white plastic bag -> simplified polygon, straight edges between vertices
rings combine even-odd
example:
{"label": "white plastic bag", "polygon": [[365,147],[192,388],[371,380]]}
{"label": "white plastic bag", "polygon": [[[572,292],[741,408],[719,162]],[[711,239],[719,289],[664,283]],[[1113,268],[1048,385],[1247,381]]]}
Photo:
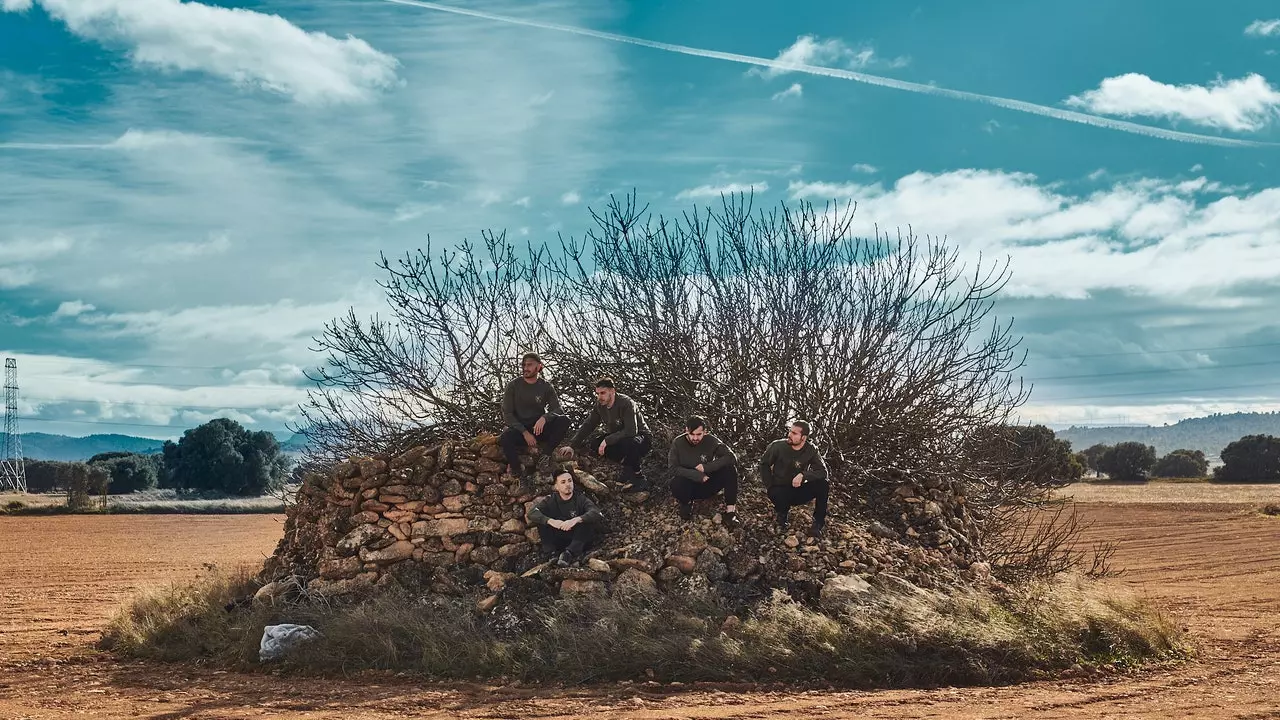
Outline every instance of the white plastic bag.
{"label": "white plastic bag", "polygon": [[291,624],[281,624],[265,626],[260,644],[259,661],[264,662],[281,659],[291,650],[308,641],[318,638],[320,634],[312,626]]}

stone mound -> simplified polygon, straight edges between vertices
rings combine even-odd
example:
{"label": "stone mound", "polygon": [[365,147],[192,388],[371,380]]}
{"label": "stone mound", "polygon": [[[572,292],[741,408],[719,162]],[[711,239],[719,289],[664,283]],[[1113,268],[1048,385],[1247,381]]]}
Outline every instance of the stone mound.
{"label": "stone mound", "polygon": [[[692,521],[681,521],[660,481],[652,493],[622,494],[613,463],[582,456],[564,463],[530,456],[525,462],[540,470],[535,488],[522,490],[515,479],[505,475],[496,435],[484,434],[470,441],[447,441],[416,447],[399,456],[350,458],[325,474],[309,473],[287,515],[284,537],[262,571],[262,597],[301,587],[311,597],[361,596],[395,586],[422,593],[476,598],[478,610],[488,612],[504,601],[558,593],[630,596],[666,593],[711,597],[743,607],[780,589],[809,602],[865,579],[934,588],[986,575],[976,526],[966,507],[963,486],[949,482],[915,483],[900,474],[860,481],[852,507],[841,507],[836,497],[822,539],[805,537],[809,519],[806,508],[794,509],[789,532],[778,531],[759,483],[745,472],[738,506],[739,528],[727,529],[711,504],[698,504]],[[549,493],[552,465],[573,470],[579,488],[597,502],[606,518],[607,532],[577,567],[561,568],[538,562],[538,528],[529,525],[526,513],[538,498]]]}

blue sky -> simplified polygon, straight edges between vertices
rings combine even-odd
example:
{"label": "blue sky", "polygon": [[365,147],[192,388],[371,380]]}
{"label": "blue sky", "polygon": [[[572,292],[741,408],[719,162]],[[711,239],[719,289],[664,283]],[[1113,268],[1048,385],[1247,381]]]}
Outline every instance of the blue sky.
{"label": "blue sky", "polygon": [[[308,340],[345,309],[378,310],[376,255],[474,236],[490,226],[536,241],[585,229],[588,207],[634,187],[660,211],[718,201],[718,192],[751,186],[762,203],[856,199],[860,229],[899,226],[949,238],[966,258],[1009,256],[1014,278],[998,308],[1025,338],[1035,392],[1022,417],[1052,424],[1168,421],[1209,412],[1280,408],[1280,325],[1275,318],[1280,274],[1280,84],[1280,12],[1273,1],[1237,0],[1206,13],[1203,4],[1179,0],[1069,3],[833,1],[792,4],[736,1],[456,0],[447,7],[682,46],[673,50],[381,0],[200,3],[171,0],[0,0],[0,354],[19,357],[26,431],[170,436],[214,416],[230,416],[260,428],[282,429],[303,396],[299,369],[317,361]],[[1036,113],[938,95],[931,86],[1035,104]],[[800,64],[914,83],[905,90],[797,69]],[[698,55],[706,50],[777,62],[755,65]],[[1159,136],[1109,127],[1116,119],[1156,129]],[[1048,116],[1064,111],[1086,115],[1083,123]]]}

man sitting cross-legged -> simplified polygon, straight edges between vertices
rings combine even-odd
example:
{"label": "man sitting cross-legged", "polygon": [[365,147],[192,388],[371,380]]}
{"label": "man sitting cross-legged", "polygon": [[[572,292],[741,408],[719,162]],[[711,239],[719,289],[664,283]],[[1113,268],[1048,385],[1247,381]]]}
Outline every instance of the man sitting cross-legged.
{"label": "man sitting cross-legged", "polygon": [[[596,400],[591,411],[575,435],[570,444],[575,447],[588,446],[588,451],[619,462],[623,467],[618,481],[623,484],[625,492],[640,492],[648,489],[649,483],[641,473],[641,461],[651,448],[650,432],[642,413],[633,398],[617,392],[612,378],[603,377],[597,381],[595,387]],[[602,426],[605,434],[594,434],[595,429]]]}
{"label": "man sitting cross-legged", "polygon": [[542,377],[543,363],[536,353],[526,353],[522,358],[522,376],[511,380],[505,388],[502,400],[502,412],[507,425],[499,440],[508,464],[508,473],[518,476],[523,487],[531,487],[533,477],[523,470],[520,458],[522,448],[541,448],[544,453],[559,443],[568,432],[570,421],[562,412],[556,389]]}
{"label": "man sitting cross-legged", "polygon": [[810,534],[816,537],[821,535],[826,519],[829,494],[828,474],[825,462],[815,446],[809,441],[810,424],[803,420],[795,420],[791,425],[786,438],[771,442],[761,458],[758,470],[775,510],[779,528],[786,531],[789,511],[792,506],[814,502],[813,524]]}
{"label": "man sitting cross-legged", "polygon": [[594,542],[598,530],[603,521],[603,515],[593,501],[582,492],[576,491],[572,473],[567,470],[558,470],[555,475],[553,492],[533,506],[528,513],[529,520],[539,527],[542,552],[549,557],[557,557],[557,565],[566,567],[580,560],[586,549]]}
{"label": "man sitting cross-legged", "polygon": [[686,421],[686,434],[673,439],[669,451],[669,468],[673,474],[670,489],[678,504],[678,511],[681,519],[688,520],[692,517],[692,500],[712,498],[723,490],[725,510],[722,516],[725,525],[731,528],[737,526],[736,507],[738,484],[737,456],[724,442],[714,435],[707,432],[704,418],[693,416]]}

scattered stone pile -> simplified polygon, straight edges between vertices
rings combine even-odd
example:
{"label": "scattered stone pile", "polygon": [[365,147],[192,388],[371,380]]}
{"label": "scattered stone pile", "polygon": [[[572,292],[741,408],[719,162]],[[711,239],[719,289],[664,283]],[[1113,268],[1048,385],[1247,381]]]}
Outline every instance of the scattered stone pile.
{"label": "scattered stone pile", "polygon": [[898,473],[879,481],[864,480],[858,503],[852,507],[834,506],[822,539],[806,538],[807,510],[796,508],[789,532],[775,528],[771,509],[752,479],[745,476],[738,514],[742,525],[732,531],[724,526],[710,501],[697,505],[693,521],[681,521],[660,482],[653,493],[623,494],[614,478],[616,465],[587,457],[568,463],[580,488],[596,501],[607,519],[607,533],[579,566],[562,568],[540,561],[538,528],[530,526],[526,514],[537,499],[551,491],[550,458],[528,458],[540,471],[536,488],[523,490],[504,470],[496,435],[484,434],[469,442],[448,441],[417,447],[397,457],[362,457],[337,464],[329,475],[309,474],[288,513],[284,537],[262,571],[265,597],[296,586],[315,596],[357,596],[382,588],[401,586],[417,592],[475,598],[479,611],[488,612],[508,596],[557,593],[632,595],[685,594],[748,604],[777,588],[810,600],[858,589],[861,578],[934,587],[985,575],[976,528],[966,509],[963,486],[939,481],[917,484]]}

